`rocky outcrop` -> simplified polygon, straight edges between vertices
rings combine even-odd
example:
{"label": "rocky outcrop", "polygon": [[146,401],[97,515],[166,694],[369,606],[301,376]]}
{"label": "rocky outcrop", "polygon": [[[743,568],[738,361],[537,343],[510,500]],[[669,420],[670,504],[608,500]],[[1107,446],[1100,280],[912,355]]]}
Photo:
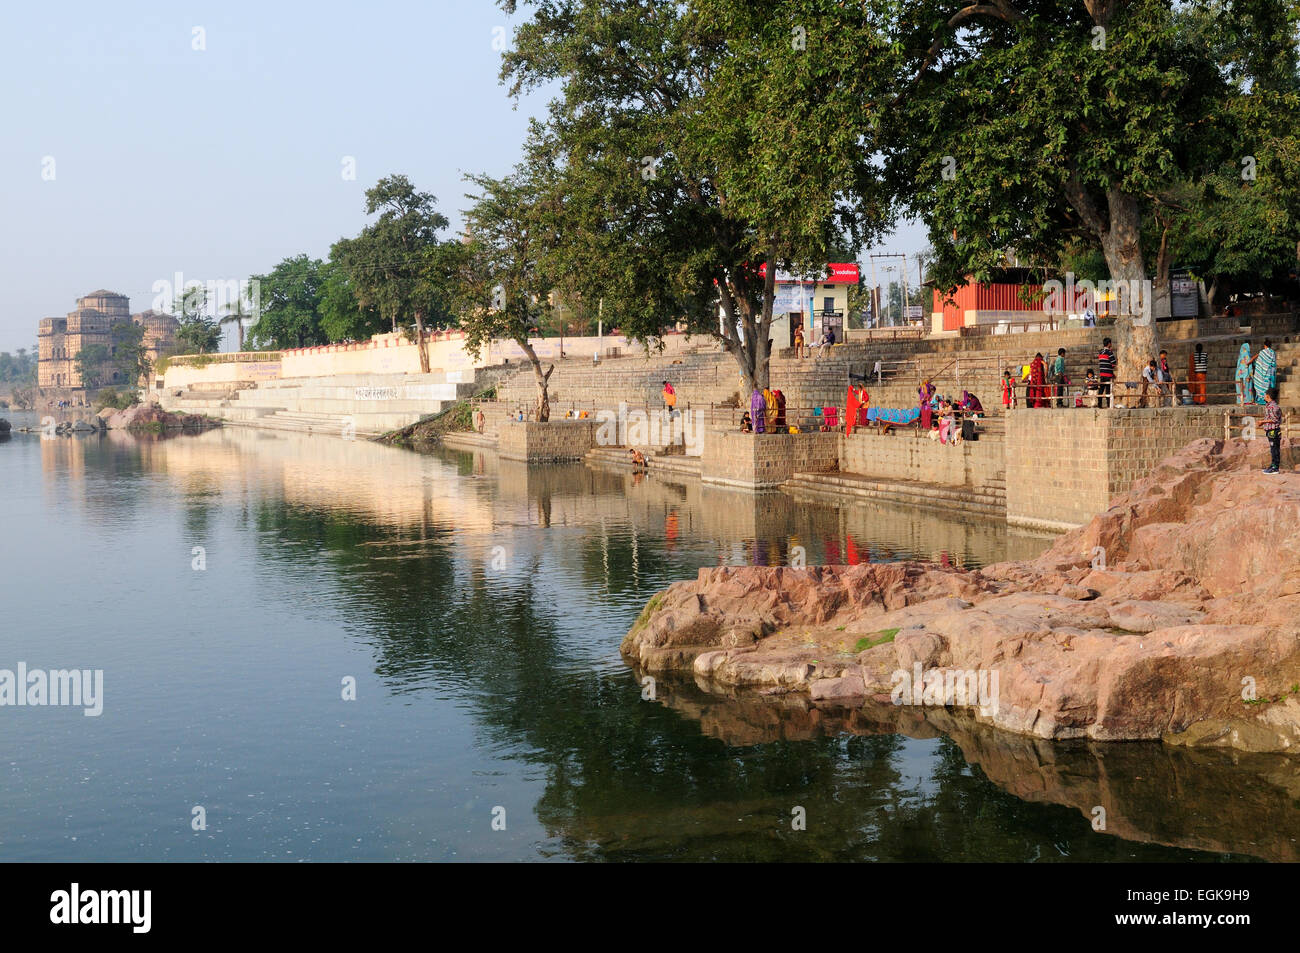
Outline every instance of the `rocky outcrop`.
{"label": "rocky outcrop", "polygon": [[141,403],[117,412],[106,419],[107,429],[119,429],[157,432],[180,429],[189,430],[204,430],[219,425],[219,421],[201,415],[172,413],[164,410],[156,403]]}
{"label": "rocky outcrop", "polygon": [[1037,560],[997,564],[971,572],[916,562],[815,568],[726,567],[701,570],[696,580],[677,584],[654,597],[623,642],[622,652],[648,671],[690,670],[707,685],[805,693],[819,706],[856,706],[872,699],[919,706],[965,708],[978,721],[1041,738],[1164,739],[1172,743],[1300,753],[1300,473],[1264,475],[1265,441],[1196,441],[1173,456],[1086,526],[1063,537]]}

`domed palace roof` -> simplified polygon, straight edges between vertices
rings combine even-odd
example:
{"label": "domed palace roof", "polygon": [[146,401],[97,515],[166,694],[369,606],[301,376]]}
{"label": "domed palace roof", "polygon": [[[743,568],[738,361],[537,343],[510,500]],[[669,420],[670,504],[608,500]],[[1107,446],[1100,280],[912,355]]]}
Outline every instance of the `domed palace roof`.
{"label": "domed palace roof", "polygon": [[83,296],[85,298],[126,298],[127,296],[111,291],[104,289],[100,289]]}
{"label": "domed palace roof", "polygon": [[132,315],[132,321],[148,327],[179,327],[179,320],[171,314],[150,309],[143,312]]}

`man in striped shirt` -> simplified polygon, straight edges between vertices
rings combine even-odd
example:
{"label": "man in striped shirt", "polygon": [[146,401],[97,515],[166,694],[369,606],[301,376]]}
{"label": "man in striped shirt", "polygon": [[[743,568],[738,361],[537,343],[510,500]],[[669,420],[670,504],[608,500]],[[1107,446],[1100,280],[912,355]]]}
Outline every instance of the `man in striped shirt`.
{"label": "man in striped shirt", "polygon": [[1268,388],[1266,395],[1265,413],[1262,426],[1270,445],[1271,459],[1270,466],[1262,471],[1272,475],[1280,472],[1280,462],[1281,415],[1278,400],[1278,391],[1276,387]]}
{"label": "man in striped shirt", "polygon": [[1111,338],[1105,337],[1097,359],[1098,363],[1099,393],[1098,407],[1111,407],[1112,389],[1115,373],[1115,354],[1111,347]]}
{"label": "man in striped shirt", "polygon": [[1195,350],[1191,357],[1192,366],[1190,375],[1191,383],[1191,389],[1195,404],[1206,404],[1206,384],[1208,369],[1208,358],[1202,344],[1198,342],[1195,346]]}

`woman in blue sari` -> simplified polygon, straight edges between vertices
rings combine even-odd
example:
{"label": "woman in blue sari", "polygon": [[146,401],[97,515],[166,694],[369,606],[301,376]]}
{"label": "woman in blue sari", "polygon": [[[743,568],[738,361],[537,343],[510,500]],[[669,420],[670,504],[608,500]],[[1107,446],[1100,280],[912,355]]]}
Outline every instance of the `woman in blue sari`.
{"label": "woman in blue sari", "polygon": [[1277,360],[1276,351],[1272,348],[1270,339],[1266,339],[1263,347],[1256,356],[1254,362],[1253,389],[1256,403],[1263,405],[1268,403],[1268,391],[1276,385],[1276,368]]}
{"label": "woman in blue sari", "polygon": [[1250,353],[1250,345],[1249,340],[1244,340],[1240,347],[1235,374],[1235,378],[1238,404],[1252,403],[1251,365],[1253,360]]}

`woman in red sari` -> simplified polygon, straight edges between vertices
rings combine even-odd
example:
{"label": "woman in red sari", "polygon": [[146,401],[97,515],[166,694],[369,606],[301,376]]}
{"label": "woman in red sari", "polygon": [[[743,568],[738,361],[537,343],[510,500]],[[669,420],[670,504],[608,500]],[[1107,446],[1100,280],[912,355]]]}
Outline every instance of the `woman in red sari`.
{"label": "woman in red sari", "polygon": [[932,400],[937,390],[930,380],[925,379],[918,389],[921,428],[922,432],[928,432],[931,428]]}
{"label": "woman in red sari", "polygon": [[1030,406],[1036,408],[1042,408],[1047,406],[1047,394],[1045,378],[1045,363],[1042,353],[1037,353],[1032,361],[1030,369]]}

